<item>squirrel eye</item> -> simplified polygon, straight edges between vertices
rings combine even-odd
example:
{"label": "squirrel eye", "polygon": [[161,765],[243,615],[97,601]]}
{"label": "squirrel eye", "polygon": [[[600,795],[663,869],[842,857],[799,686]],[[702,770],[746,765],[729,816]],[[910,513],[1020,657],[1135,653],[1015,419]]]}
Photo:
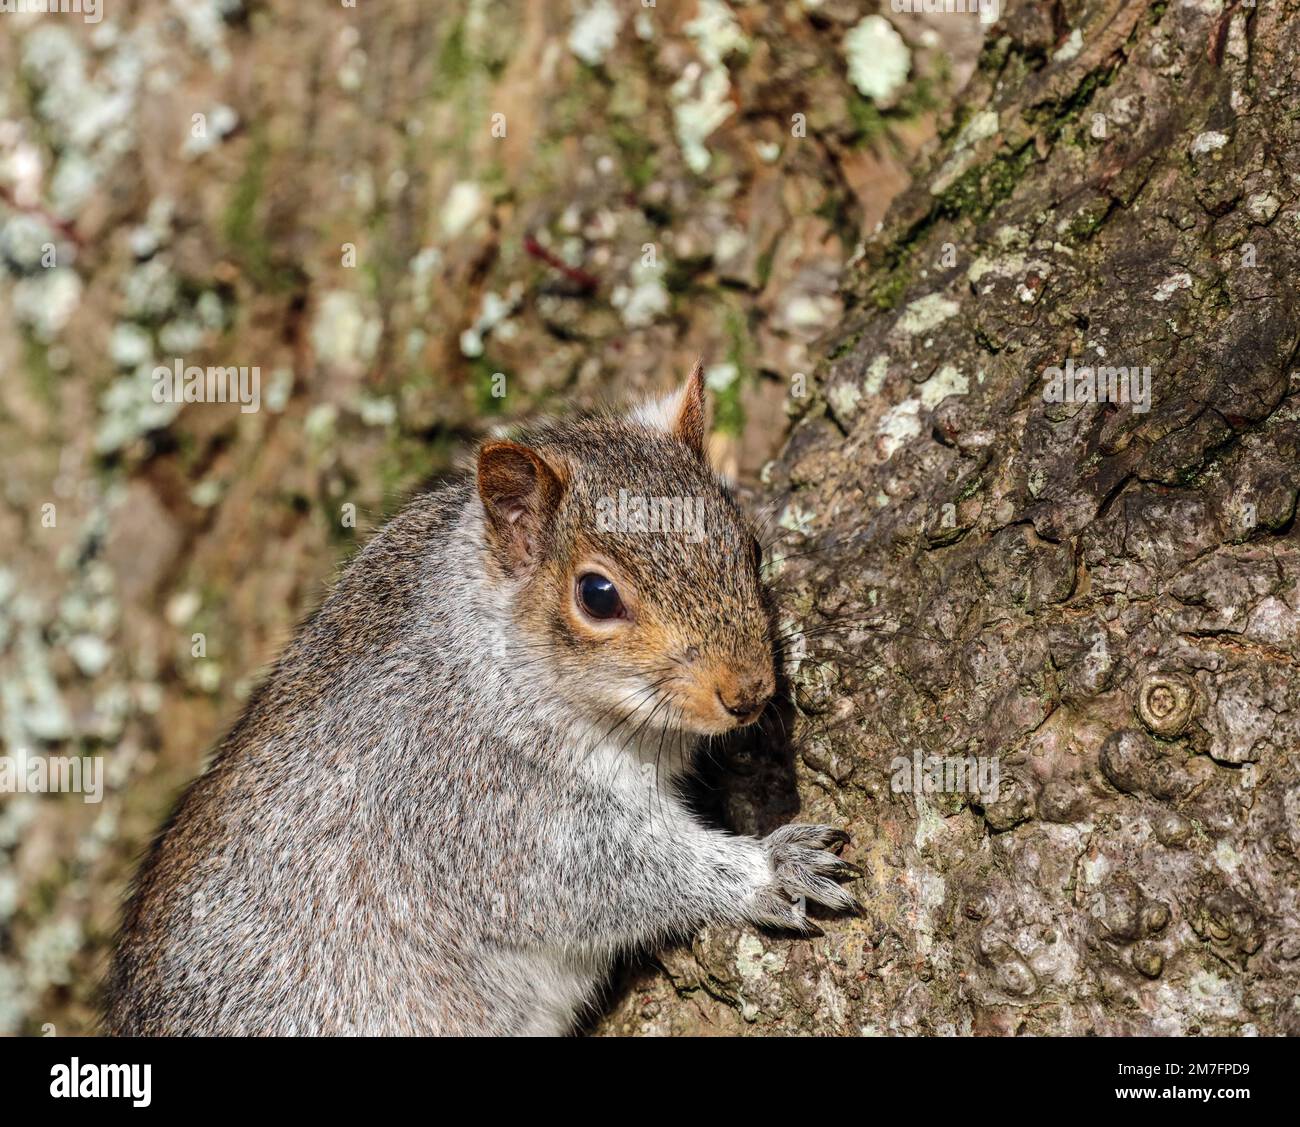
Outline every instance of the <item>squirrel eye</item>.
{"label": "squirrel eye", "polygon": [[612,582],[606,577],[598,573],[588,572],[580,576],[577,582],[577,592],[579,602],[585,612],[595,619],[612,619],[620,616],[624,610],[623,602]]}
{"label": "squirrel eye", "polygon": [[751,558],[755,571],[761,575],[763,560],[763,549],[759,541],[755,538],[751,544]]}

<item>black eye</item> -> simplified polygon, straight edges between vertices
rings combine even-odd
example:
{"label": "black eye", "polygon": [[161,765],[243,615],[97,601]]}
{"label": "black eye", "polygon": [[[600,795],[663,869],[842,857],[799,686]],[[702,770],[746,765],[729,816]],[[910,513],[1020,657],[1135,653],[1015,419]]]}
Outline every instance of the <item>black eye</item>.
{"label": "black eye", "polygon": [[577,583],[577,592],[580,605],[594,619],[610,619],[618,617],[624,612],[624,606],[616,588],[608,578],[597,573],[588,572],[580,576]]}
{"label": "black eye", "polygon": [[751,542],[751,555],[753,566],[756,572],[761,575],[763,560],[763,549],[757,538]]}

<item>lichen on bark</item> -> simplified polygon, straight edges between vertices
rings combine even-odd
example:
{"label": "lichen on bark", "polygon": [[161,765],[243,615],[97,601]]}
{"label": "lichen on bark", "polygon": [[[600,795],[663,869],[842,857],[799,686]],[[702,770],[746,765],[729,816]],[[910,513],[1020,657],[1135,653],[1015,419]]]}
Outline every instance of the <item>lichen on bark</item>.
{"label": "lichen on bark", "polygon": [[[598,1028],[614,1033],[1300,1034],[1300,541],[1295,514],[1300,483],[1300,198],[1300,8],[1295,4],[1092,2],[1016,6],[998,28],[939,153],[867,245],[813,394],[769,480],[780,538],[774,548],[787,614],[793,760],[736,753],[728,764],[728,818],[742,830],[792,815],[777,776],[792,767],[801,820],[842,823],[855,835],[847,855],[864,869],[862,919],[828,922],[818,941],[712,931],[637,973]],[[998,796],[898,793],[893,761],[914,755],[995,757],[1001,775]],[[1150,368],[1150,404],[1045,401],[1043,371],[1065,363]]]}

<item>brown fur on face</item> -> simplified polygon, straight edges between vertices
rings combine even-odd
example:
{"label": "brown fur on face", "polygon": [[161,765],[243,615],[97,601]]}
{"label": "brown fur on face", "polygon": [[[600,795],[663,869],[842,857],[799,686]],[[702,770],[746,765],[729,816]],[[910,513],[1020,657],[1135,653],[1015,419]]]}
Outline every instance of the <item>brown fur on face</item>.
{"label": "brown fur on face", "polygon": [[[545,660],[540,666],[569,701],[614,720],[629,713],[651,730],[666,728],[714,735],[755,719],[775,688],[769,608],[756,566],[756,540],[747,518],[707,465],[703,452],[703,389],[695,372],[679,400],[675,422],[667,430],[637,421],[605,417],[544,425],[516,436],[511,458],[538,458],[549,470],[533,475],[546,488],[552,480],[563,483],[559,490],[511,503],[539,529],[535,559],[529,560],[515,603],[516,620]],[[699,519],[693,526],[641,531],[628,522],[609,523],[621,490],[628,499],[669,499]],[[610,621],[594,620],[577,605],[577,579],[587,570],[609,577],[624,601],[626,617]],[[490,522],[488,531],[499,551],[508,551],[515,535],[511,522]]]}

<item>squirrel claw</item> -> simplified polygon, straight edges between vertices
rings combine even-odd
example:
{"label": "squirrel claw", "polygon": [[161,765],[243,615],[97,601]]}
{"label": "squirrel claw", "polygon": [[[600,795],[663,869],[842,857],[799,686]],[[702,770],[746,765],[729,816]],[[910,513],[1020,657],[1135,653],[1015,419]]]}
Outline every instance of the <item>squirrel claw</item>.
{"label": "squirrel claw", "polygon": [[849,837],[844,831],[829,826],[792,824],[780,827],[762,840],[772,868],[772,880],[768,895],[768,905],[779,899],[783,905],[774,912],[758,912],[758,921],[772,923],[774,915],[783,927],[791,927],[790,919],[798,920],[798,930],[808,931],[802,926],[806,921],[801,907],[792,911],[785,906],[792,900],[797,904],[812,903],[836,912],[860,914],[862,909],[853,895],[841,887],[841,883],[860,878],[861,870],[828,850],[831,845],[844,843]]}
{"label": "squirrel claw", "polygon": [[838,881],[848,881],[861,879],[864,875],[862,870],[854,864],[841,860],[829,874]]}

